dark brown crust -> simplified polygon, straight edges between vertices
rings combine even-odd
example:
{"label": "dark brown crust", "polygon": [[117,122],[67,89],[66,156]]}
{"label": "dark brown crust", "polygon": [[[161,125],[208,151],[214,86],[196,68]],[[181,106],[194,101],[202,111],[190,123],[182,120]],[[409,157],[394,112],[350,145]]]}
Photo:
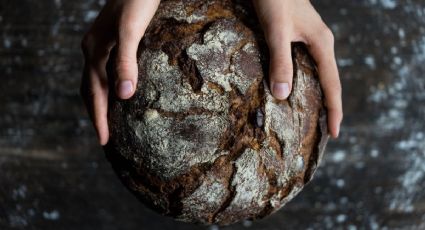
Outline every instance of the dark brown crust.
{"label": "dark brown crust", "polygon": [[[298,118],[302,129],[298,132],[302,148],[298,151],[304,162],[303,170],[294,175],[284,184],[278,183],[278,176],[285,170],[284,165],[288,160],[283,150],[289,148],[285,140],[281,140],[276,132],[269,128],[266,133],[265,121],[266,111],[265,106],[267,93],[263,83],[263,77],[267,71],[267,52],[264,39],[256,21],[250,1],[242,1],[218,0],[210,1],[182,0],[186,12],[193,13],[205,8],[205,19],[192,23],[159,16],[167,14],[164,5],[176,0],[162,1],[156,15],[147,30],[139,50],[159,50],[167,54],[169,65],[176,66],[183,74],[181,80],[189,83],[194,94],[202,94],[201,89],[204,84],[221,95],[228,95],[230,104],[227,112],[229,125],[220,137],[216,153],[227,152],[227,154],[218,157],[212,162],[193,164],[182,173],[172,178],[166,178],[161,175],[161,166],[148,164],[151,149],[147,146],[141,146],[135,134],[128,131],[133,129],[125,120],[126,114],[134,114],[134,119],[143,120],[143,115],[147,109],[155,109],[160,116],[180,121],[191,115],[200,115],[221,116],[217,112],[201,107],[194,107],[184,112],[170,112],[154,106],[152,102],[147,100],[146,91],[137,91],[133,99],[126,101],[120,101],[111,93],[109,104],[109,122],[111,130],[111,138],[105,149],[106,155],[123,184],[145,204],[162,214],[174,217],[189,216],[185,221],[208,224],[214,223],[224,225],[244,219],[260,219],[274,212],[279,208],[272,204],[272,199],[277,200],[284,204],[292,192],[306,184],[311,178],[320,160],[327,141],[326,116],[314,63],[303,45],[297,44],[293,45],[294,69],[294,81],[297,77],[298,70],[312,77],[308,91],[312,95],[306,95],[309,113],[305,112],[305,116]],[[231,62],[241,67],[248,78],[254,81],[244,94],[235,86],[231,84],[231,91],[227,93],[221,85],[203,79],[195,61],[189,57],[186,50],[193,44],[204,44],[203,37],[209,28],[218,24],[236,30],[244,38],[233,52],[240,51],[240,58]],[[262,199],[265,203],[261,206],[253,205],[244,209],[238,209],[233,205],[237,192],[233,184],[237,171],[235,163],[247,148],[257,151],[260,157],[259,165],[257,169],[258,174],[266,179],[268,187]],[[187,213],[182,200],[190,196],[206,181],[212,178],[216,178],[225,188],[225,196],[218,206],[205,206],[204,213],[199,214]],[[255,48],[261,52],[260,63],[256,62],[247,54],[241,51],[243,46],[247,44],[247,38],[255,39]],[[287,101],[273,101],[288,113],[296,111],[302,114],[305,108],[291,98]],[[175,132],[187,139],[202,143],[203,138],[192,132],[193,126],[175,127]],[[266,138],[276,155],[272,158],[268,157],[262,148]],[[147,85],[149,77],[143,68],[138,84]],[[109,62],[109,74],[113,74],[113,62]],[[161,93],[154,89],[157,93],[157,100]],[[144,149],[140,154],[139,149]]]}

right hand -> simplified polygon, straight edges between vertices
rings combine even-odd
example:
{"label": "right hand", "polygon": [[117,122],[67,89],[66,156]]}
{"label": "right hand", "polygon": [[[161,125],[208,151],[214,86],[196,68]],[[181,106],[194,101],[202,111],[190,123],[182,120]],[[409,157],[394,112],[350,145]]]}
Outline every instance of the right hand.
{"label": "right hand", "polygon": [[106,65],[109,58],[109,54],[113,47],[117,47],[116,70],[118,76],[115,80],[115,91],[120,99],[127,99],[134,95],[137,84],[138,73],[137,58],[137,51],[139,43],[149,23],[154,15],[159,4],[160,0],[109,0],[99,14],[90,29],[85,35],[82,42],[82,48],[85,59],[84,70],[80,90],[90,116],[96,130],[99,141],[101,145],[106,145],[109,138],[109,134],[107,118],[108,104],[108,77],[106,71]]}
{"label": "right hand", "polygon": [[340,126],[343,117],[342,102],[341,96],[342,92],[337,65],[334,52],[334,39],[331,31],[324,22],[309,0],[254,0],[253,2],[264,31],[266,40],[270,51],[270,88],[273,94],[277,99],[284,100],[288,98],[292,87],[293,75],[293,66],[291,52],[291,42],[304,42],[309,50],[317,65],[320,83],[324,93],[326,106],[328,113],[328,128],[329,132],[333,138],[338,138]]}

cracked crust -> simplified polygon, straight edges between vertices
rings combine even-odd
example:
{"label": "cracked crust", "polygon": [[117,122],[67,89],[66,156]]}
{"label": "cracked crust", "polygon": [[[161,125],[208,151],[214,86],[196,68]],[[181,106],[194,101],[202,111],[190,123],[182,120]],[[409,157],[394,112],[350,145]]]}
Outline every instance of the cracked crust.
{"label": "cracked crust", "polygon": [[[326,115],[315,65],[302,44],[293,44],[294,72],[293,90],[287,101],[278,101],[271,96],[266,80],[267,66],[267,51],[261,31],[258,27],[250,1],[215,0],[211,1],[187,0],[162,1],[156,14],[147,30],[139,48],[139,80],[135,96],[125,101],[115,98],[114,93],[110,94],[108,119],[111,134],[110,141],[105,149],[107,157],[123,183],[144,203],[158,212],[186,222],[227,225],[241,220],[262,218],[276,211],[296,195],[311,178],[321,158],[327,141]],[[114,64],[110,61],[108,73],[113,74]]]}

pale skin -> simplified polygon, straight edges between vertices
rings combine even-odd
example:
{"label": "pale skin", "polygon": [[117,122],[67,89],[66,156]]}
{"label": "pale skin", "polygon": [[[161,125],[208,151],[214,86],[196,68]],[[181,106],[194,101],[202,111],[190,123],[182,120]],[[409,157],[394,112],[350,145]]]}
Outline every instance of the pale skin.
{"label": "pale skin", "polygon": [[[140,41],[159,4],[159,0],[109,0],[96,19],[91,28],[82,41],[82,47],[85,58],[84,72],[81,87],[81,91],[101,145],[107,144],[109,137],[109,132],[107,120],[108,94],[114,92],[122,99],[128,99],[132,97],[136,89],[138,73],[137,58],[137,49]],[[325,102],[328,113],[328,128],[330,136],[338,138],[340,124],[343,117],[341,95],[341,86],[334,53],[334,41],[332,32],[326,25],[308,0],[252,0],[261,23],[270,52],[270,69],[269,76],[270,88],[274,97],[280,100],[285,100],[290,94],[292,87],[293,68],[291,54],[291,42],[302,42],[306,44],[318,67],[319,78],[325,97]],[[115,80],[115,89],[109,89],[106,71],[106,65],[111,49],[117,46],[116,70],[118,76]]]}

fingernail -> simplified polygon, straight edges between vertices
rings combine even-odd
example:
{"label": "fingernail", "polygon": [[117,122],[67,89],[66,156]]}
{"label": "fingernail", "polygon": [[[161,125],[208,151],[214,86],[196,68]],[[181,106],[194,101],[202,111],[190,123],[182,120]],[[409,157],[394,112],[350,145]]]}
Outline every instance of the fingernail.
{"label": "fingernail", "polygon": [[289,84],[287,83],[275,83],[274,82],[272,91],[274,96],[278,99],[282,100],[286,99],[289,95]]}
{"label": "fingernail", "polygon": [[119,83],[118,89],[118,93],[120,98],[128,98],[131,94],[133,91],[133,85],[131,81],[129,80],[124,80]]}

